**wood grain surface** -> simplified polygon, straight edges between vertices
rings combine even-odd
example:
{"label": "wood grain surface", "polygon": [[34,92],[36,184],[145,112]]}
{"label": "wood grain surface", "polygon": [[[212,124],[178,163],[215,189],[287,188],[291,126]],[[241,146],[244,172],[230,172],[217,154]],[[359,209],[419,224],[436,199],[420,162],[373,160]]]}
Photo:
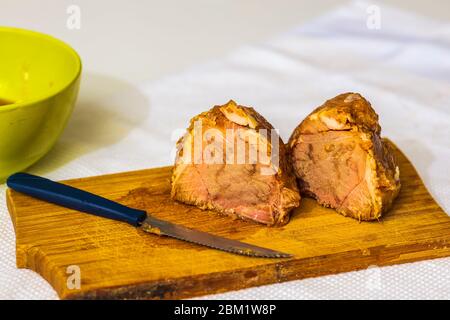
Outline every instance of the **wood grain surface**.
{"label": "wood grain surface", "polygon": [[[16,233],[17,267],[34,270],[45,278],[63,299],[103,298],[124,299],[166,299],[185,298],[304,278],[367,268],[373,265],[382,266],[450,256],[450,218],[432,198],[412,165],[400,151],[396,149],[401,171],[402,189],[392,209],[378,222],[359,222],[317,205],[314,200],[303,198],[300,207],[293,213],[290,223],[280,228],[272,228],[231,218],[174,202],[169,198],[171,167],[167,167],[72,180],[66,183],[133,207],[144,209],[157,217],[204,231],[293,254],[291,259],[272,259],[252,258],[226,253],[165,237],[151,235],[126,224],[67,209],[37,200],[10,190],[7,191],[7,202]],[[66,285],[70,274],[67,268],[74,265],[80,267],[81,287],[72,289]]]}

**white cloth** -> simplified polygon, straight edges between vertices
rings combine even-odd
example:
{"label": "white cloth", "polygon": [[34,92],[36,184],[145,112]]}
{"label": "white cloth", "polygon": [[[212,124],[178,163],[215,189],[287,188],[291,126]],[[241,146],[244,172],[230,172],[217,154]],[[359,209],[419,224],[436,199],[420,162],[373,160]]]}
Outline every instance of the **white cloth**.
{"label": "white cloth", "polygon": [[[53,150],[28,171],[55,179],[65,179],[166,165],[172,163],[175,138],[186,126],[192,116],[217,104],[221,104],[232,98],[241,104],[253,106],[280,130],[281,135],[285,141],[297,123],[315,107],[329,98],[346,91],[360,92],[371,101],[379,115],[384,135],[392,139],[407,155],[415,165],[430,191],[446,212],[450,212],[450,37],[450,25],[432,21],[380,5],[381,21],[380,29],[368,29],[367,24],[369,2],[354,2],[315,21],[262,44],[243,47],[224,58],[195,67],[185,72],[137,87],[104,76],[85,73],[79,102],[67,129]],[[445,298],[450,298],[450,258],[366,270],[272,285],[211,296],[207,298],[243,299],[370,298]],[[32,271],[16,269],[14,232],[5,204],[5,186],[1,185],[0,193],[0,299],[54,299],[58,296],[45,281]]]}

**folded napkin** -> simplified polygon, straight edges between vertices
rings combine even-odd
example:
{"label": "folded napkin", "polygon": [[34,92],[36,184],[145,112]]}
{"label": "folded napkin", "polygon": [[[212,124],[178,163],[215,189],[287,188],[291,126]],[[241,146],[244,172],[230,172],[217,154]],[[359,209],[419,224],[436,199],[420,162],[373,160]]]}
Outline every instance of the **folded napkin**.
{"label": "folded napkin", "polygon": [[[277,128],[285,142],[299,121],[315,107],[337,94],[348,91],[358,91],[369,100],[379,114],[384,136],[393,140],[414,163],[429,190],[446,212],[450,212],[450,61],[450,24],[429,20],[382,5],[374,7],[368,2],[356,1],[318,19],[259,45],[242,47],[226,57],[192,68],[181,74],[171,76],[135,87],[116,79],[94,74],[85,74],[79,103],[66,131],[53,150],[28,171],[55,179],[65,179],[172,164],[174,153],[173,146],[192,116],[217,104],[223,104],[231,98],[241,104],[253,106]],[[371,267],[366,270],[265,286],[211,296],[206,298],[243,299],[302,299],[307,298],[338,299],[371,299],[386,298],[415,299],[448,298],[450,294],[450,259],[446,258],[383,268]],[[46,282],[32,271],[16,269],[14,232],[6,207],[4,194],[6,187],[2,184],[0,191],[0,298],[15,299],[57,299],[56,294]],[[374,15],[379,14],[380,19],[374,22]]]}

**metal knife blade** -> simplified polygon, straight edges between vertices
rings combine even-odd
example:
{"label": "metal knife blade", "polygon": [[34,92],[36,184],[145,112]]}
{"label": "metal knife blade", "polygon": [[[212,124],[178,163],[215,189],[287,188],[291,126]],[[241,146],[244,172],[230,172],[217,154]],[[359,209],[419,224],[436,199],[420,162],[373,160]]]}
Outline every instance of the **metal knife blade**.
{"label": "metal knife blade", "polygon": [[155,217],[148,215],[141,225],[141,229],[152,234],[163,235],[205,246],[216,249],[232,253],[254,257],[277,258],[287,258],[292,257],[292,255],[285,253],[245,243],[236,240],[228,239],[210,234],[202,231],[195,230],[179,225],[155,218]]}

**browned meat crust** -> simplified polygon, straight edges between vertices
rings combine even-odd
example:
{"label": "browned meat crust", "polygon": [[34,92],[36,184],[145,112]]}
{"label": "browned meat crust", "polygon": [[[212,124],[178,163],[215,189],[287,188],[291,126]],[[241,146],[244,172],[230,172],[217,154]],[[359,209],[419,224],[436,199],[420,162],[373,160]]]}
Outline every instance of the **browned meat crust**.
{"label": "browned meat crust", "polygon": [[380,138],[381,129],[378,123],[378,116],[367,100],[357,93],[345,93],[325,102],[322,106],[317,108],[295,129],[289,141],[290,155],[299,184],[302,193],[314,197],[322,205],[334,208],[341,214],[361,220],[369,220],[378,219],[391,205],[398,193],[400,188],[399,169],[392,151],[387,143]]}
{"label": "browned meat crust", "polygon": [[[173,199],[205,209],[209,209],[272,226],[286,224],[289,219],[289,212],[299,205],[300,197],[293,172],[287,157],[286,147],[266,119],[252,108],[238,105],[232,100],[222,106],[216,106],[209,110],[198,115],[192,119],[186,135],[178,141],[177,146],[178,151],[172,178],[172,188],[171,195]],[[217,159],[220,163],[206,163],[207,151],[199,155],[195,150],[195,143],[193,137],[197,134],[195,124],[200,122],[202,126],[200,131],[203,148],[212,142],[205,137],[207,130],[214,129],[217,135],[212,140],[218,147],[228,151],[227,140],[237,151],[239,142],[243,142],[246,151],[244,164],[239,162],[237,152],[227,161],[227,155],[225,151]],[[273,155],[278,157],[278,166],[272,157],[268,162],[261,162],[260,157],[256,163],[251,163],[249,156],[251,151],[260,152],[261,146],[266,146],[268,159]],[[279,142],[278,154],[272,142],[272,138]],[[261,134],[261,129],[265,129],[267,133],[266,137]],[[231,131],[234,136],[226,135]],[[196,155],[200,161],[195,162]],[[249,137],[256,139],[252,142]],[[186,158],[193,160],[186,162]],[[259,142],[255,146],[254,141]]]}

